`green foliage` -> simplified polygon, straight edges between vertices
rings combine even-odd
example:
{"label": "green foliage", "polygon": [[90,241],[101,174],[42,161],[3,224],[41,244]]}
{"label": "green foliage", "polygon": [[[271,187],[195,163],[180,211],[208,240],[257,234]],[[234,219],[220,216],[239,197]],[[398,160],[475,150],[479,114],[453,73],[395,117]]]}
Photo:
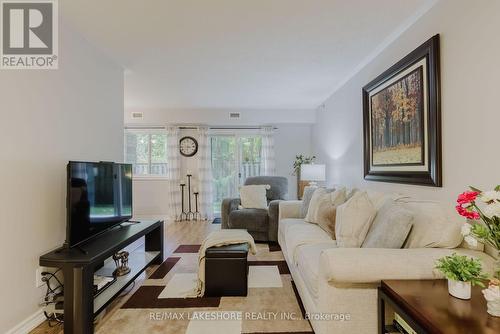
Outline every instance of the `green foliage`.
{"label": "green foliage", "polygon": [[297,155],[293,164],[293,174],[291,175],[298,175],[300,168],[302,164],[309,164],[313,163],[316,158],[316,156],[305,156],[301,154],[302,155]]}
{"label": "green foliage", "polygon": [[478,285],[484,287],[482,280],[486,279],[488,277],[482,271],[482,267],[481,263],[478,259],[470,258],[466,256],[454,253],[450,256],[446,256],[437,260],[435,268],[442,272],[446,278],[457,281],[467,282],[471,282],[472,285]]}

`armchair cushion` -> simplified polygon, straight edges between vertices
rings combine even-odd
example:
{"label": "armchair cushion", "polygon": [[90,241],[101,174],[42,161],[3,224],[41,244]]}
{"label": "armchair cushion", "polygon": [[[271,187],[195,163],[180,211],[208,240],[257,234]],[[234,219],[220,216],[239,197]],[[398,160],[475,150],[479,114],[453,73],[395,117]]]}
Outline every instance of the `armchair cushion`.
{"label": "armchair cushion", "polygon": [[268,209],[243,209],[232,211],[229,215],[229,220],[228,227],[232,229],[245,229],[249,231],[256,232],[267,232],[269,223],[268,213]]}
{"label": "armchair cushion", "polygon": [[247,185],[240,187],[240,192],[241,204],[243,208],[252,209],[267,209],[268,204],[267,206],[266,190],[271,187],[268,185]]}

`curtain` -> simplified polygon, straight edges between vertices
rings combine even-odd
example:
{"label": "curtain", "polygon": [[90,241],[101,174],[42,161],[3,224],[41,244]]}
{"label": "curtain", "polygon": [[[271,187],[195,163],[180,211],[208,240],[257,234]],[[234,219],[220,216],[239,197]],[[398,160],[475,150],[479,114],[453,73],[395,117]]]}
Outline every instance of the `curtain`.
{"label": "curtain", "polygon": [[213,192],[212,187],[213,179],[212,172],[211,149],[209,133],[209,127],[199,127],[198,150],[198,171],[199,209],[202,218],[210,220],[213,219]]}
{"label": "curtain", "polygon": [[179,128],[175,126],[167,126],[167,157],[168,161],[167,166],[167,174],[169,181],[169,215],[171,219],[179,220],[181,211],[181,196],[180,183],[181,179],[180,172],[179,133]]}
{"label": "curtain", "polygon": [[274,130],[272,126],[268,126],[270,127],[265,127],[261,128],[262,141],[261,162],[261,175],[266,176],[274,176],[276,172],[275,163],[274,135]]}

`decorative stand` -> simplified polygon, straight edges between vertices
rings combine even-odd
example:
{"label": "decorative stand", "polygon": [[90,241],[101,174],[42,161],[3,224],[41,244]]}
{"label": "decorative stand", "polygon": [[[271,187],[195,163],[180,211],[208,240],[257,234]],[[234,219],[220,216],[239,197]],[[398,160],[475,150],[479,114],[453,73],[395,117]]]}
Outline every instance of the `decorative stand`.
{"label": "decorative stand", "polygon": [[188,205],[187,220],[190,221],[194,219],[194,212],[192,211],[191,198],[191,179],[192,175],[191,174],[187,174],[188,182]]}
{"label": "decorative stand", "polygon": [[181,191],[181,195],[182,211],[179,221],[196,221],[201,220],[201,214],[198,210],[198,200],[199,192],[195,190],[193,194],[195,198],[195,212],[192,211],[192,201],[191,186],[191,182],[192,174],[187,174],[187,187],[188,209],[187,213],[185,210],[184,203],[185,203],[184,192],[185,183],[180,183]]}
{"label": "decorative stand", "polygon": [[188,220],[188,217],[186,211],[185,213],[184,204],[184,191],[185,183],[181,183],[180,185],[181,189],[181,195],[182,211],[179,218],[179,221],[183,221]]}
{"label": "decorative stand", "polygon": [[194,192],[195,200],[195,206],[194,219],[195,221],[199,220],[203,220],[201,218],[201,215],[198,209],[198,200],[199,192]]}

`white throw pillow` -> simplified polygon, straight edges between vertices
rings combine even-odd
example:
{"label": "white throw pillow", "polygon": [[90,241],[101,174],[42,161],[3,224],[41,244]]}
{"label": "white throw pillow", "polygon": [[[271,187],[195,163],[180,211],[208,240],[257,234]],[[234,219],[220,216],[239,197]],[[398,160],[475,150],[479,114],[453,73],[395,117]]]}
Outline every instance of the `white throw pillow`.
{"label": "white throw pillow", "polygon": [[266,190],[270,189],[270,185],[248,185],[240,187],[240,191],[241,207],[249,209],[268,209],[266,194]]}
{"label": "white throw pillow", "polygon": [[314,192],[310,201],[308,210],[307,211],[306,217],[304,218],[305,222],[314,223],[317,211],[321,202],[321,197],[322,199],[323,195],[327,194],[327,190],[324,188],[317,188]]}
{"label": "white throw pillow", "polygon": [[334,239],[335,239],[335,232],[336,210],[339,205],[343,204],[346,200],[346,192],[344,187],[332,193],[328,193],[322,196],[316,215],[314,219],[314,223],[318,225]]}
{"label": "white throw pillow", "polygon": [[461,228],[463,224],[463,220],[452,209],[441,203],[432,201],[415,199],[406,197],[397,200],[402,206],[412,212],[414,216],[413,225],[412,229],[403,248],[455,248],[462,242],[463,238],[461,234]]}
{"label": "white throw pillow", "polygon": [[335,233],[338,247],[349,248],[359,248],[362,244],[365,238],[373,220],[376,214],[376,211],[366,192],[357,192],[345,203],[337,207],[335,229]]}

